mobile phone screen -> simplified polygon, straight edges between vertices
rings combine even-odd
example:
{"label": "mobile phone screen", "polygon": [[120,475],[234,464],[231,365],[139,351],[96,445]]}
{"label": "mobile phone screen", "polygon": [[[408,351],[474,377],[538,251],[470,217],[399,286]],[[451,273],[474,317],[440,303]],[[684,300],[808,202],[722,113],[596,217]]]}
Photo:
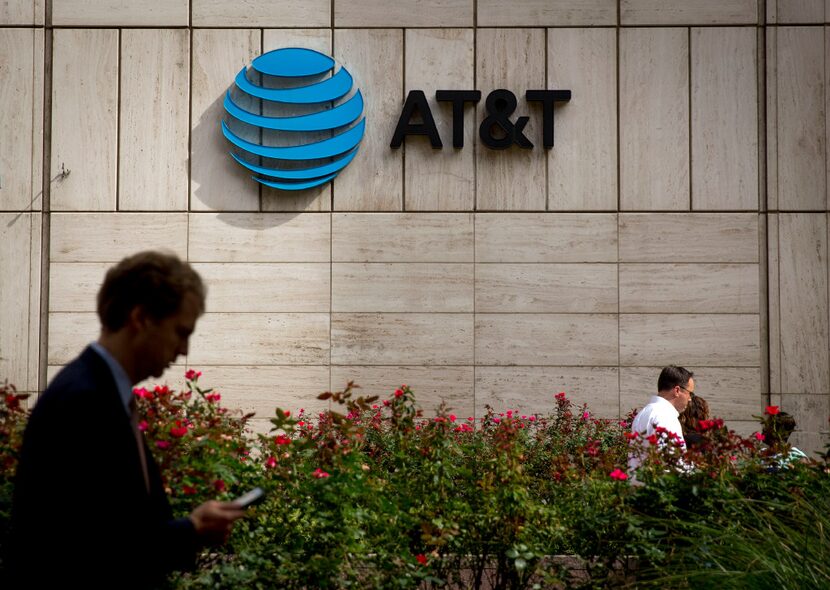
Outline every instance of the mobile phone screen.
{"label": "mobile phone screen", "polygon": [[260,488],[256,487],[234,500],[234,502],[242,508],[247,508],[252,505],[258,503],[264,499],[265,495],[264,491]]}

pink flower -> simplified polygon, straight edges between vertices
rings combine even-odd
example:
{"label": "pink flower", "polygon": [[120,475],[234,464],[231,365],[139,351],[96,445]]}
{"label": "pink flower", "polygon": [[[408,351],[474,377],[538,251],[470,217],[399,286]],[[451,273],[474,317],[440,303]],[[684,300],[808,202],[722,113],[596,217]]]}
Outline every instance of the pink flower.
{"label": "pink flower", "polygon": [[138,425],[138,428],[141,432],[145,432],[148,428],[148,424],[146,420],[141,420]]}
{"label": "pink flower", "polygon": [[383,400],[383,405],[384,407],[388,407],[390,405],[390,401],[388,400]]}
{"label": "pink flower", "polygon": [[422,565],[427,565],[428,561],[427,557],[423,554],[419,554],[416,556],[416,560]]}
{"label": "pink flower", "polygon": [[765,435],[759,432],[755,432],[753,435],[756,440],[760,441],[764,441],[765,439]]}
{"label": "pink flower", "polygon": [[274,468],[276,466],[277,462],[276,458],[273,456],[269,456],[265,463],[266,467],[270,468]]}
{"label": "pink flower", "polygon": [[614,469],[609,475],[610,478],[620,481],[624,481],[628,479],[628,475],[624,472],[618,468]]}
{"label": "pink flower", "polygon": [[496,417],[492,418],[493,422],[497,424],[500,423],[500,419]]}
{"label": "pink flower", "polygon": [[536,418],[535,416],[531,416],[527,419],[531,422],[533,422],[537,419]]}
{"label": "pink flower", "polygon": [[213,486],[217,492],[221,492],[225,491],[226,487],[225,483],[222,479],[218,479],[213,482]]}
{"label": "pink flower", "polygon": [[766,406],[765,411],[766,414],[772,416],[776,415],[780,413],[780,409],[779,406]]}
{"label": "pink flower", "polygon": [[142,387],[143,388],[135,388],[132,393],[139,398],[152,399],[153,395],[147,389]]}
{"label": "pink flower", "polygon": [[190,381],[194,381],[198,379],[202,374],[202,372],[198,372],[192,369],[190,369],[186,371],[185,376],[186,380]]}
{"label": "pink flower", "polygon": [[326,472],[319,468],[316,468],[312,475],[316,478],[321,479],[326,478],[330,476],[330,474]]}
{"label": "pink flower", "polygon": [[589,411],[585,411],[582,416],[582,420],[586,420],[590,418],[590,413]]}
{"label": "pink flower", "polygon": [[158,448],[163,450],[169,448],[170,444],[170,442],[169,441],[159,440],[160,441],[156,441],[156,445]]}

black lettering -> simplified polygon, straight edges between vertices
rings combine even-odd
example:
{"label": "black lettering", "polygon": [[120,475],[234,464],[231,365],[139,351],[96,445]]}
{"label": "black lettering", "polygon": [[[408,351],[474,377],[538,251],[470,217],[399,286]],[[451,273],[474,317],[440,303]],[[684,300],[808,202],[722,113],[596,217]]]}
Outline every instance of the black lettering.
{"label": "black lettering", "polygon": [[[433,148],[439,149],[443,147],[430,107],[423,91],[415,90],[409,92],[405,102],[389,147],[396,149],[400,147],[405,136],[410,135],[424,135],[428,137]],[[412,118],[417,110],[420,113],[423,123],[413,123]]]}
{"label": "black lettering", "polygon": [[436,100],[443,102],[452,102],[453,131],[453,148],[461,148],[464,146],[464,121],[463,117],[465,102],[478,103],[481,97],[481,92],[477,90],[436,90]]}
{"label": "black lettering", "polygon": [[530,102],[541,102],[543,109],[543,145],[545,149],[551,149],[554,145],[554,107],[556,102],[568,102],[571,98],[571,90],[526,90],[526,100]]}
{"label": "black lettering", "polygon": [[[495,149],[506,149],[514,143],[523,148],[531,148],[534,146],[524,134],[523,130],[529,118],[525,116],[519,118],[514,126],[509,117],[515,110],[517,103],[516,97],[510,90],[499,89],[491,92],[488,96],[485,104],[488,115],[482,122],[479,128],[479,134],[482,141],[486,146]],[[492,133],[495,127],[500,127],[505,137],[498,137]]]}

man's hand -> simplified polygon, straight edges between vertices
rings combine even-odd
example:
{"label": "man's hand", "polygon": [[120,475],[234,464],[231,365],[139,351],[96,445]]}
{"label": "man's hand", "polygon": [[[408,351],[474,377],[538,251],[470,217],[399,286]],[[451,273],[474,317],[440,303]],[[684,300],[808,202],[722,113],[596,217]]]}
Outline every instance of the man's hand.
{"label": "man's hand", "polygon": [[234,503],[211,500],[198,506],[189,516],[194,525],[197,535],[201,537],[208,543],[225,543],[231,531],[234,522],[245,514],[244,510]]}

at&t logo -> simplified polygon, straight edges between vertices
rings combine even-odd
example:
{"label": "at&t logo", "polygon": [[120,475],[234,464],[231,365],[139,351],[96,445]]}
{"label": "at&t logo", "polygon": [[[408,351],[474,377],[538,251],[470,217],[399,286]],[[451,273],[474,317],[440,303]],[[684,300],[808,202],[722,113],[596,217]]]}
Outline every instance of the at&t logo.
{"label": "at&t logo", "polygon": [[227,116],[222,122],[223,135],[235,146],[230,155],[240,164],[252,172],[256,181],[280,190],[300,190],[315,187],[331,181],[355,156],[364,133],[363,98],[359,90],[352,93],[353,78],[344,67],[337,69],[333,58],[313,50],[300,48],[285,48],[268,52],[254,59],[250,68],[244,68],[236,75],[234,86],[225,94],[224,105]]}

